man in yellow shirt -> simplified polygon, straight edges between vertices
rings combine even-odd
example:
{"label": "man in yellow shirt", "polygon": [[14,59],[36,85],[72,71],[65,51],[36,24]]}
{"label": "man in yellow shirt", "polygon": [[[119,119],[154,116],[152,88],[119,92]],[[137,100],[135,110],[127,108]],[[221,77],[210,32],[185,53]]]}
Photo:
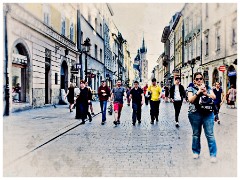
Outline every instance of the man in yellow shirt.
{"label": "man in yellow shirt", "polygon": [[147,90],[149,90],[147,91],[151,94],[150,105],[150,110],[151,120],[151,124],[153,124],[155,119],[157,120],[155,121],[158,121],[159,109],[161,94],[161,87],[156,84],[156,78],[153,78],[152,81],[152,85],[149,86]]}

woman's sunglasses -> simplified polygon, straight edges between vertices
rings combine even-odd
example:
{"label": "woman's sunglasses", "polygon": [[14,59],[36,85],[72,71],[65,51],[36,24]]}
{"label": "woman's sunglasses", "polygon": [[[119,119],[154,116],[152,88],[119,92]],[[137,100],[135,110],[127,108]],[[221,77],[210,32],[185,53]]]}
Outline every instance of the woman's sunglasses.
{"label": "woman's sunglasses", "polygon": [[203,78],[195,78],[196,81],[201,80],[203,80]]}

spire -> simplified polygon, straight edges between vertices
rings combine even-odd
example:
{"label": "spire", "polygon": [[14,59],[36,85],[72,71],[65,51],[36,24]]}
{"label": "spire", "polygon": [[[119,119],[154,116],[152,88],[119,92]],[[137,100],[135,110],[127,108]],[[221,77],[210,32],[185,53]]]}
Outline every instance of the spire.
{"label": "spire", "polygon": [[140,52],[143,53],[147,52],[145,45],[144,34],[143,35],[142,47],[140,48]]}
{"label": "spire", "polygon": [[142,49],[145,48],[145,43],[144,36],[144,32],[143,34],[143,40],[142,45]]}

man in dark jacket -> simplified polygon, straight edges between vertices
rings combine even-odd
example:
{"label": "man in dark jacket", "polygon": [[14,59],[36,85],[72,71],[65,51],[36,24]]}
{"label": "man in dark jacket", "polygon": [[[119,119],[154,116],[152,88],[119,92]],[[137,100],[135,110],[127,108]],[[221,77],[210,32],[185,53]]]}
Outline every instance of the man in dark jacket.
{"label": "man in dark jacket", "polygon": [[177,127],[179,127],[179,123],[178,119],[180,112],[183,100],[185,96],[185,92],[184,88],[180,83],[180,77],[175,77],[175,85],[173,85],[170,89],[170,98],[174,105],[175,113],[176,128]]}
{"label": "man in dark jacket", "polygon": [[100,87],[98,89],[98,94],[100,102],[100,104],[102,115],[102,123],[100,124],[104,125],[106,121],[106,115],[107,101],[109,100],[110,94],[110,88],[106,85],[106,81],[104,80],[102,80],[101,83],[102,83]]}

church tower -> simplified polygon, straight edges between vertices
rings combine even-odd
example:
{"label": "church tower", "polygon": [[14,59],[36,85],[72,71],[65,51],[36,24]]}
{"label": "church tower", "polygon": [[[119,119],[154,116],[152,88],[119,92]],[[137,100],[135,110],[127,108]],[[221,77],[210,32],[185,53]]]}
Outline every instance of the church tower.
{"label": "church tower", "polygon": [[147,84],[148,78],[148,61],[146,56],[147,54],[147,47],[146,47],[144,38],[143,36],[142,47],[140,49],[140,66],[141,82],[145,84],[146,82]]}

